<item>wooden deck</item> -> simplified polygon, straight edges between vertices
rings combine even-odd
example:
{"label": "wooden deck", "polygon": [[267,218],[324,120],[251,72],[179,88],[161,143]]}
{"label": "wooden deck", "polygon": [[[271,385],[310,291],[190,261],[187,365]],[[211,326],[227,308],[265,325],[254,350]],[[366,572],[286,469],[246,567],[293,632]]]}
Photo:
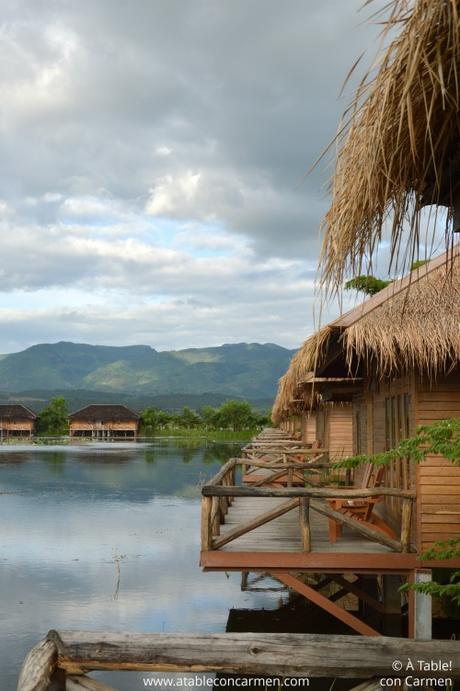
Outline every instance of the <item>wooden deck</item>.
{"label": "wooden deck", "polygon": [[[206,570],[272,571],[289,570],[326,573],[399,574],[407,576],[416,569],[459,567],[459,560],[439,561],[422,561],[410,539],[410,526],[413,515],[414,492],[382,487],[371,489],[325,486],[317,480],[329,466],[327,450],[310,448],[304,443],[274,430],[264,432],[242,449],[242,458],[230,460],[203,489],[201,566]],[[328,497],[357,498],[380,496],[398,496],[408,510],[403,512],[400,537],[391,539],[369,525],[347,518],[335,511],[335,517],[342,525],[343,535],[335,543],[329,540],[329,519],[334,517]],[[276,508],[287,506],[288,511],[278,516]],[[237,480],[240,467],[242,482]]]}
{"label": "wooden deck", "polygon": [[[350,592],[377,611],[382,611],[382,603],[366,593],[363,577],[398,574],[410,582],[427,577],[426,568],[435,564],[422,562],[410,540],[412,511],[415,495],[413,491],[366,484],[361,487],[353,486],[348,475],[340,477],[330,464],[327,450],[310,448],[273,430],[267,430],[241,450],[243,457],[230,459],[202,489],[201,544],[200,563],[204,570],[221,571],[241,571],[246,577],[250,571],[268,575],[323,609],[362,635],[377,637],[380,633],[336,602]],[[384,497],[398,497],[402,507],[399,535],[391,531],[380,516],[361,512],[378,503]],[[412,593],[408,599],[409,637],[416,635],[416,611],[423,612],[423,622],[431,620],[426,603],[415,599],[426,596]],[[321,592],[330,583],[340,584],[340,593]],[[423,635],[431,636],[431,629],[427,625]],[[352,508],[341,511],[340,506]]]}
{"label": "wooden deck", "polygon": [[[223,546],[220,551],[229,552],[302,552],[302,547],[299,529],[298,511],[293,510],[261,526]],[[392,553],[390,548],[362,537],[351,529],[345,527],[343,537],[333,544],[329,541],[328,528],[328,519],[312,510],[310,519],[311,533],[311,551],[327,553],[360,553],[379,554]],[[259,515],[283,504],[283,499],[267,497],[237,497],[229,508],[226,516],[225,523],[221,526],[220,537],[224,536],[238,525],[253,520]]]}

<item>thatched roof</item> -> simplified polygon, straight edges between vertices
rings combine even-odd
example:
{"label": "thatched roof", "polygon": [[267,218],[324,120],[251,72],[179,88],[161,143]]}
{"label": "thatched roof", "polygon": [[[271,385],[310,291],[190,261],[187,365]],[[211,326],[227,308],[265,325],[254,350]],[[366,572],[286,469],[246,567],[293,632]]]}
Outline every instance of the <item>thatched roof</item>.
{"label": "thatched roof", "polygon": [[[370,266],[362,266],[365,261],[370,263],[382,234],[382,226],[386,220],[391,228],[392,256],[403,270],[417,257],[420,238],[420,210],[427,204],[451,206],[458,191],[460,164],[459,158],[460,128],[460,31],[457,0],[392,0],[384,7],[389,13],[383,31],[383,42],[386,46],[377,66],[365,75],[345,116],[346,122],[338,136],[338,151],[335,173],[332,180],[332,202],[323,224],[325,235],[321,260],[324,282],[330,286],[342,287],[345,274],[350,272],[354,275],[370,271]],[[393,37],[395,26],[399,33]]]}
{"label": "thatched roof", "polygon": [[317,377],[339,357],[352,377],[361,363],[369,363],[373,372],[378,376],[402,373],[414,368],[433,376],[460,364],[460,244],[449,255],[444,254],[412,272],[408,276],[393,283],[360,305],[324,327],[305,342],[293,359],[287,372],[282,379],[274,408],[276,422],[289,413],[289,401],[296,396],[298,387],[305,373],[314,371]]}
{"label": "thatched roof", "polygon": [[27,420],[36,420],[37,414],[25,406],[21,404],[0,404],[0,419],[5,421],[6,420],[10,421]]}
{"label": "thatched roof", "polygon": [[91,404],[80,409],[70,414],[69,417],[72,420],[82,420],[90,422],[95,422],[131,421],[139,419],[139,415],[124,405],[112,404]]}

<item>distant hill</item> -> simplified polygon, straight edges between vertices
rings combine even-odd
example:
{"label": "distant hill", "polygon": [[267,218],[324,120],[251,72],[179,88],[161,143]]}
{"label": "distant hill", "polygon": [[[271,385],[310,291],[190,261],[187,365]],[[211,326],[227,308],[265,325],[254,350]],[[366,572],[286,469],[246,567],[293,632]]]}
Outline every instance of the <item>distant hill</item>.
{"label": "distant hill", "polygon": [[217,395],[224,400],[230,397],[249,399],[273,399],[279,377],[284,373],[294,352],[274,344],[227,344],[217,347],[158,352],[149,346],[136,345],[123,347],[97,346],[67,342],[60,342],[55,344],[39,344],[17,353],[2,356],[0,360],[0,392],[21,392],[33,399],[48,398],[45,392],[59,392],[69,398],[67,393],[80,391],[86,401],[92,391],[98,400],[103,394],[125,394],[140,400],[180,395],[181,400],[188,396],[204,396],[207,404],[211,395]]}

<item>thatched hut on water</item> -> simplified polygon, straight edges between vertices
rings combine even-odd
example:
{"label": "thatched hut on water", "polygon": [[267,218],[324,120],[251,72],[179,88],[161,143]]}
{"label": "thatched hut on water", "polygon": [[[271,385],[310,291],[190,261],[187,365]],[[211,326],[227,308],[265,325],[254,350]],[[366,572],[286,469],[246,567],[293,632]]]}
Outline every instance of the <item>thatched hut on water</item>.
{"label": "thatched hut on water", "polygon": [[[308,340],[296,355],[282,381],[274,409],[274,421],[286,428],[292,418],[302,416],[302,426],[315,410],[327,417],[346,400],[352,434],[351,452],[372,454],[393,448],[403,439],[412,435],[419,424],[428,424],[443,418],[460,417],[460,249],[456,248],[450,258],[445,254],[419,268],[329,324]],[[419,466],[396,460],[386,471],[385,486],[417,490],[415,542],[421,552],[436,541],[460,535],[460,468],[440,457],[431,456]],[[399,500],[389,499],[386,503],[387,519],[395,525],[401,519]],[[305,373],[309,373],[309,389],[305,389]],[[316,438],[320,441],[321,430],[317,423]]]}
{"label": "thatched hut on water", "polygon": [[69,415],[69,429],[70,437],[85,437],[98,440],[131,440],[136,439],[139,431],[140,417],[137,413],[129,409],[127,406],[119,404],[91,404],[74,412]]}

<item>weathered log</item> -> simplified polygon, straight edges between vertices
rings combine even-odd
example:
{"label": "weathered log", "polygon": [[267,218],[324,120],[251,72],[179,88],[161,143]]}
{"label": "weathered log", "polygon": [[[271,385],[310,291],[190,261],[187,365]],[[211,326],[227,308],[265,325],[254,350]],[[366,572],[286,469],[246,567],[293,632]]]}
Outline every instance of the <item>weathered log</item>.
{"label": "weathered log", "polygon": [[341,512],[331,508],[323,503],[311,502],[311,508],[319,513],[346,525],[360,533],[365,537],[382,544],[390,548],[395,551],[401,551],[401,543],[398,541],[391,538],[381,531],[371,528],[366,524],[348,516]]}
{"label": "weathered log", "polygon": [[[55,642],[59,652],[59,664],[71,675],[75,668],[88,670],[108,670],[218,672],[234,674],[261,674],[269,676],[332,677],[365,679],[382,676],[406,676],[405,668],[400,672],[392,672],[391,663],[395,660],[415,659],[452,661],[452,671],[449,676],[456,677],[460,676],[460,647],[457,641],[446,640],[418,641],[402,638],[307,634],[256,634],[252,633],[189,635],[111,633],[113,632],[53,631],[48,634],[49,639]],[[420,677],[445,677],[447,673],[441,671],[417,672]]]}
{"label": "weathered log", "polygon": [[401,490],[393,488],[382,487],[369,489],[344,489],[332,487],[314,488],[304,488],[300,487],[292,488],[262,488],[247,486],[229,486],[225,487],[207,484],[202,487],[202,496],[232,496],[236,497],[240,496],[269,497],[306,497],[331,499],[335,498],[340,499],[357,499],[380,496],[389,496],[411,498],[415,498],[415,492],[410,490]]}
{"label": "weathered log", "polygon": [[259,515],[254,519],[248,522],[239,525],[213,541],[213,549],[219,549],[226,544],[286,513],[292,510],[298,506],[298,499],[294,499],[289,501],[284,502],[274,509]]}
{"label": "weathered log", "polygon": [[66,691],[115,691],[117,690],[102,682],[91,679],[86,676],[82,676],[77,676],[67,677],[66,684]]}
{"label": "weathered log", "polygon": [[17,691],[47,691],[49,685],[54,672],[56,668],[57,658],[57,649],[55,643],[51,640],[43,640],[33,647],[25,659],[20,671],[17,687]]}

